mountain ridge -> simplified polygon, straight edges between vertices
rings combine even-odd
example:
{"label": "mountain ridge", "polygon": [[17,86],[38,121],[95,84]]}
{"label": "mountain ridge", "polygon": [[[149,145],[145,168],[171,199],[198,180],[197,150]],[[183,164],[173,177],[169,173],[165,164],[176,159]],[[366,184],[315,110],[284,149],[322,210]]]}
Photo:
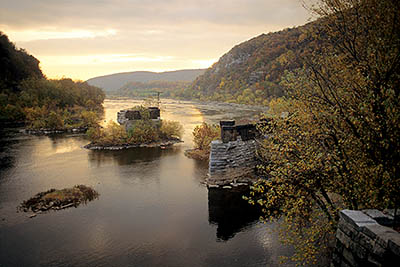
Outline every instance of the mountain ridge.
{"label": "mountain ridge", "polygon": [[300,26],[284,29],[276,32],[264,33],[236,45],[223,55],[216,62],[194,81],[186,93],[185,97],[190,94],[190,97],[205,100],[231,102],[247,104],[262,104],[266,105],[270,97],[279,97],[285,95],[285,88],[281,82],[287,72],[293,71],[304,66],[305,60],[311,54],[311,50],[319,48],[322,44],[317,42],[311,33],[321,31],[320,24],[320,20],[316,20]]}
{"label": "mountain ridge", "polygon": [[116,91],[122,87],[129,82],[140,82],[163,81],[183,81],[192,82],[195,78],[204,73],[206,69],[182,69],[184,70],[179,70],[160,72],[142,71],[138,71],[117,73],[94,77],[87,80],[88,84],[103,88],[107,92],[111,92]]}

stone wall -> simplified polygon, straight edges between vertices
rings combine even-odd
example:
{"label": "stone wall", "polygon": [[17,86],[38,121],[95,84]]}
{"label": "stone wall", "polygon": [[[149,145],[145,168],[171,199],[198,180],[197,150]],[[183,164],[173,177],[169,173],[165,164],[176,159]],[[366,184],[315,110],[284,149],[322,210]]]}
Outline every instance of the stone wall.
{"label": "stone wall", "polygon": [[388,226],[393,225],[394,219],[393,210],[389,210],[386,214],[376,210],[366,210],[362,211],[350,210],[342,210],[340,213],[340,218],[336,235],[336,244],[331,265],[332,267],[345,266],[400,266],[400,234]]}
{"label": "stone wall", "polygon": [[253,181],[255,177],[256,157],[256,140],[252,140],[242,141],[239,135],[235,141],[230,141],[225,143],[220,140],[212,141],[209,164],[209,176],[207,180],[207,185],[227,185],[231,183],[241,183]]}

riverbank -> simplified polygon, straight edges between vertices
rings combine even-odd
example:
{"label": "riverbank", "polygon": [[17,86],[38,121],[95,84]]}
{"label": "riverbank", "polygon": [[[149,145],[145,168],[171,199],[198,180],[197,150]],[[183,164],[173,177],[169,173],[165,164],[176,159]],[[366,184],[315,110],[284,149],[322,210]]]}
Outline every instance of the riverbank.
{"label": "riverbank", "polygon": [[179,143],[183,143],[183,141],[177,138],[166,140],[156,142],[137,144],[131,144],[127,143],[123,144],[108,144],[102,145],[104,144],[91,143],[87,145],[83,147],[90,150],[121,150],[133,148],[143,147],[147,147],[152,148],[157,147],[164,148],[172,146],[175,144]]}

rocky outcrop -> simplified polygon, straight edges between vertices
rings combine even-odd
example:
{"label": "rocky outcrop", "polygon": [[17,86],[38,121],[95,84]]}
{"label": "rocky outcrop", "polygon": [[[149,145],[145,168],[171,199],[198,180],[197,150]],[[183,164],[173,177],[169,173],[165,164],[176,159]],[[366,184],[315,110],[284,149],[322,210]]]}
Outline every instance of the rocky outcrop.
{"label": "rocky outcrop", "polygon": [[93,189],[87,186],[83,185],[76,185],[76,186],[59,190],[55,189],[51,189],[47,191],[38,193],[33,197],[27,200],[22,202],[20,206],[18,206],[18,211],[29,212],[34,212],[30,216],[31,218],[36,216],[36,214],[48,211],[49,210],[59,210],[71,207],[76,207],[82,203],[88,202],[98,198],[99,194]]}

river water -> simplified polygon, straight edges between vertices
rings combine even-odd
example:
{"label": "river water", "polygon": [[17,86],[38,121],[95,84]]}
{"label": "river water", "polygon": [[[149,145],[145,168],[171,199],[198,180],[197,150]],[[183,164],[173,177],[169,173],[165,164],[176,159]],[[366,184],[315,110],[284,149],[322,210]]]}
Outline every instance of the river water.
{"label": "river water", "polygon": [[[258,221],[259,213],[240,198],[246,192],[207,188],[203,183],[207,173],[207,164],[184,157],[184,150],[192,147],[191,134],[194,127],[204,121],[216,123],[221,119],[239,119],[255,117],[261,111],[232,105],[200,104],[163,99],[161,116],[165,119],[179,121],[184,125],[185,133],[183,137],[184,143],[167,149],[151,148],[141,148],[122,151],[91,151],[81,148],[89,142],[82,135],[31,136],[21,133],[19,129],[1,128],[0,135],[0,266],[278,266],[280,255],[288,255],[291,251],[278,243],[276,234],[270,231],[275,224],[263,224]],[[16,209],[19,204],[39,192],[54,188],[72,187],[78,183],[94,187],[101,194],[98,199],[81,206],[60,211],[52,211],[30,219],[27,213],[17,213]],[[105,100],[105,122],[116,119],[116,111],[141,103],[135,100]]]}

